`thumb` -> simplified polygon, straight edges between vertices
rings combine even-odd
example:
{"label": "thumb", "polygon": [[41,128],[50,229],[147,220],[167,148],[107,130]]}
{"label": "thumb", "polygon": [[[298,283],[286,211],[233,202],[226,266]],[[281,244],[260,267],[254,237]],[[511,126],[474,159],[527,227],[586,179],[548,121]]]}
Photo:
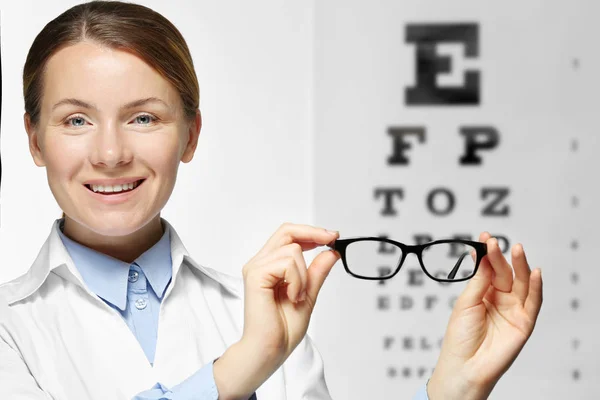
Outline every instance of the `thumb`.
{"label": "thumb", "polygon": [[460,304],[460,308],[465,309],[477,305],[481,303],[491,284],[493,275],[493,270],[487,258],[484,258],[481,263],[476,274],[469,282],[457,301],[457,305]]}
{"label": "thumb", "polygon": [[537,320],[542,304],[543,300],[543,295],[542,290],[543,286],[541,272],[541,268],[536,268],[531,274],[530,278],[529,293],[525,303],[525,308],[527,312],[533,321]]}
{"label": "thumb", "polygon": [[314,304],[322,286],[329,273],[340,257],[336,251],[332,250],[326,250],[317,255],[307,270],[307,283],[306,294],[312,299]]}

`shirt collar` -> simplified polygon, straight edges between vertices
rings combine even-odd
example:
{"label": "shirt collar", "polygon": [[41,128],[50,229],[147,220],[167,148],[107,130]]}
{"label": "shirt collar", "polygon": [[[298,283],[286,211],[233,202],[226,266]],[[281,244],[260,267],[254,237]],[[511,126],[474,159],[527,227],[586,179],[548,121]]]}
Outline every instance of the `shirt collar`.
{"label": "shirt collar", "polygon": [[[126,309],[129,270],[131,264],[122,261],[92,249],[68,238],[62,231],[64,220],[59,220],[59,226],[58,233],[70,256],[88,288],[95,294],[122,310]],[[133,262],[140,267],[157,296],[161,298],[171,278],[172,268],[171,264],[170,241],[169,229],[165,229],[162,238]]]}
{"label": "shirt collar", "polygon": [[155,245],[138,257],[135,261],[142,270],[155,293],[161,299],[172,277],[172,265],[170,239],[170,229],[165,229],[162,237]]}
{"label": "shirt collar", "polygon": [[[54,273],[64,279],[83,288],[87,292],[89,292],[67,249],[61,239],[59,232],[59,224],[62,219],[56,219],[52,227],[50,233],[29,270],[24,274],[15,279],[0,286],[2,293],[10,305],[22,300],[33,294],[43,285],[50,273]],[[169,292],[175,286],[179,271],[184,263],[190,268],[217,282],[225,289],[235,296],[242,297],[243,287],[239,284],[238,279],[203,266],[197,263],[192,259],[175,230],[165,219],[161,218],[165,231],[169,230],[170,245],[172,264],[172,281],[164,294],[165,297]]]}

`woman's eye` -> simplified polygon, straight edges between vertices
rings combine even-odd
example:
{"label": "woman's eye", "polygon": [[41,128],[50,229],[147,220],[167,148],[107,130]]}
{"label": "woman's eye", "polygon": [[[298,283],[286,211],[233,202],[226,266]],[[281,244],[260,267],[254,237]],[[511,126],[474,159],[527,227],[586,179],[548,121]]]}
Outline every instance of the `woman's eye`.
{"label": "woman's eye", "polygon": [[84,126],[86,122],[84,118],[80,117],[73,117],[71,118],[70,118],[66,121],[68,125],[76,127]]}
{"label": "woman's eye", "polygon": [[148,114],[142,114],[135,117],[135,122],[142,125],[146,125],[150,124],[156,120],[157,119]]}

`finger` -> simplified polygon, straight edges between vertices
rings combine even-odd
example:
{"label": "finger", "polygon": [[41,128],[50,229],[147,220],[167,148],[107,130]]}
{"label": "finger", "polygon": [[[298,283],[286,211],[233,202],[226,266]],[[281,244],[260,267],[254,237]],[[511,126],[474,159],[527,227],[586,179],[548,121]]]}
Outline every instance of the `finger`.
{"label": "finger", "polygon": [[[481,233],[479,237],[479,242],[485,243],[491,236],[491,235],[489,232],[485,231]],[[477,259],[477,253],[474,249],[471,253],[471,254],[473,261],[476,261]]]}
{"label": "finger", "polygon": [[325,229],[308,225],[285,223],[274,233],[261,250],[260,253],[265,254],[284,246],[296,242],[302,243],[304,247],[308,249],[313,243],[315,247],[328,244],[339,237],[339,233],[337,232],[329,231]]}
{"label": "finger", "polygon": [[466,309],[477,305],[481,303],[491,284],[493,272],[493,270],[487,258],[484,258],[481,262],[476,274],[470,280],[456,302],[456,309]]}
{"label": "finger", "polygon": [[265,256],[260,262],[264,265],[276,262],[280,259],[289,257],[293,257],[295,260],[301,280],[301,292],[305,292],[308,278],[307,275],[307,270],[306,261],[303,254],[303,250],[300,244],[296,243],[291,243],[272,252]]}
{"label": "finger", "polygon": [[[285,257],[275,262],[274,265],[275,271],[279,272],[278,266],[280,265],[284,266],[282,277],[283,281],[287,286],[285,290],[287,297],[291,301],[297,304],[303,285],[298,266],[295,257],[289,256],[290,257]],[[270,263],[270,269],[272,272],[273,268]]]}
{"label": "finger", "polygon": [[513,283],[513,273],[512,268],[505,258],[500,249],[496,238],[491,238],[486,241],[487,247],[487,255],[486,257],[489,261],[494,271],[494,275],[492,278],[492,285],[497,289],[503,292],[511,292]]}
{"label": "finger", "polygon": [[515,278],[513,284],[513,291],[522,302],[523,305],[528,297],[529,291],[530,279],[531,271],[527,261],[523,246],[520,244],[515,244],[511,250],[511,258],[515,273]]}
{"label": "finger", "polygon": [[313,305],[316,301],[317,297],[326,278],[335,264],[340,258],[339,254],[335,251],[331,250],[326,250],[317,255],[310,265],[308,269],[307,296],[309,296]]}
{"label": "finger", "polygon": [[[297,241],[294,243],[298,243],[302,248],[302,251],[309,251],[321,246],[323,246],[323,244],[312,242]],[[335,238],[331,240],[333,241],[336,239]]]}
{"label": "finger", "polygon": [[269,260],[263,264],[255,266],[246,273],[246,292],[249,292],[248,288],[260,289],[277,290],[279,285],[286,284],[285,291],[291,301],[296,302],[302,287],[302,282],[296,260],[293,256],[284,256],[279,258]]}
{"label": "finger", "polygon": [[284,252],[295,259],[295,263],[299,274],[300,280],[300,288],[299,294],[297,298],[298,301],[304,301],[306,294],[306,289],[308,278],[308,274],[307,270],[306,261],[303,255],[303,250],[300,244],[292,243],[282,248],[283,252]]}
{"label": "finger", "polygon": [[487,242],[488,239],[492,237],[490,233],[486,231],[485,231],[481,233],[479,237],[479,242],[483,242],[483,243]]}
{"label": "finger", "polygon": [[[464,309],[472,307],[481,303],[490,286],[493,274],[493,270],[486,256],[481,261],[476,274],[471,278],[466,287],[457,300],[456,305],[456,309]],[[486,242],[491,236],[486,230],[479,235],[479,242]],[[476,251],[472,251],[471,254],[473,261],[477,261],[477,255]]]}
{"label": "finger", "polygon": [[303,292],[303,284],[302,279],[300,273],[300,269],[297,264],[294,258],[292,257],[294,260],[290,269],[286,270],[286,280],[288,285],[286,292],[288,299],[294,303],[299,302],[301,293]]}
{"label": "finger", "polygon": [[539,314],[542,305],[543,299],[543,283],[541,273],[541,269],[537,268],[530,275],[529,289],[529,293],[525,302],[524,306],[527,313],[532,319],[534,321],[536,320]]}

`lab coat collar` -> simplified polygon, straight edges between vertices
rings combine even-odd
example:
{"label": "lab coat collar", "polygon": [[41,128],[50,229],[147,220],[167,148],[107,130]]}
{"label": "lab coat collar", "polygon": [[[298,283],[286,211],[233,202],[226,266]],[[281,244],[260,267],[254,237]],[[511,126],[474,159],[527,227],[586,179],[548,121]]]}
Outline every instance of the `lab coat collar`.
{"label": "lab coat collar", "polygon": [[[34,293],[43,285],[50,273],[55,273],[70,282],[82,288],[91,295],[96,296],[86,286],[58,233],[60,218],[54,222],[48,237],[29,270],[23,275],[4,285],[4,291],[9,305],[25,299]],[[192,259],[175,230],[167,221],[161,218],[164,228],[170,230],[171,259],[173,264],[172,281],[167,290],[166,297],[176,283],[178,273],[183,263],[219,283],[232,294],[237,297],[242,297],[239,287],[227,276],[197,263]]]}

